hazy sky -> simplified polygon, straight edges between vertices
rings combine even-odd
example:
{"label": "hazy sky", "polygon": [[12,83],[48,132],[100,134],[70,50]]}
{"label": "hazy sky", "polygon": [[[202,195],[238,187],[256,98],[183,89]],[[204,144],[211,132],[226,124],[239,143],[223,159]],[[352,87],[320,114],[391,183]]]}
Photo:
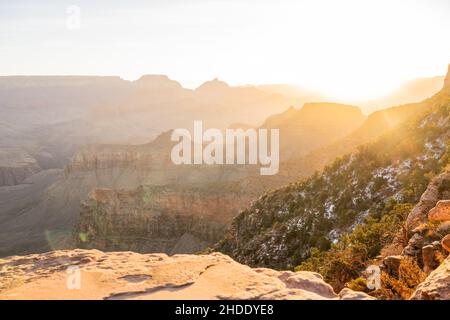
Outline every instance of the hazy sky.
{"label": "hazy sky", "polygon": [[[343,98],[352,98],[376,96],[411,78],[444,74],[450,59],[450,0],[378,0],[374,1],[348,0],[283,1],[277,0],[219,0],[101,1],[38,1],[10,1],[0,0],[0,74],[83,74],[118,75],[128,79],[135,79],[144,74],[152,73],[165,74],[189,87],[217,77],[235,85],[251,83],[291,83],[328,91]],[[67,11],[70,5],[77,5],[81,11],[80,28],[70,28],[71,16]]]}

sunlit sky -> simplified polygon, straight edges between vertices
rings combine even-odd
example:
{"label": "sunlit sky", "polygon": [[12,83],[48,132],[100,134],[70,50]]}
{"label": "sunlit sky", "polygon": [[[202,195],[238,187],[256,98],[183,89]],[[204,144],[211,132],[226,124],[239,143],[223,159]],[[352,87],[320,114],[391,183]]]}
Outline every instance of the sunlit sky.
{"label": "sunlit sky", "polygon": [[[217,77],[233,85],[272,83],[289,83],[323,91],[341,98],[369,98],[381,95],[410,79],[427,76],[444,75],[450,59],[450,0],[379,0],[373,1],[351,0],[301,0],[293,1],[271,0],[223,0],[91,1],[46,1],[0,0],[0,75],[66,74],[87,75],[118,75],[126,79],[135,79],[144,74],[165,74],[188,87],[195,87],[203,82]],[[80,28],[67,28],[69,16],[67,10],[70,5],[77,5],[81,10]]]}

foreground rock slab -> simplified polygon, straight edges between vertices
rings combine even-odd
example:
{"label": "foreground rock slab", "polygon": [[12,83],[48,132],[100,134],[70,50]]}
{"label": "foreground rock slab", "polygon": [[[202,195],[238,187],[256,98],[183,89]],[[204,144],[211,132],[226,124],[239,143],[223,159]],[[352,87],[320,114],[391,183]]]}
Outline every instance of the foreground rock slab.
{"label": "foreground rock slab", "polygon": [[281,272],[269,269],[254,269],[236,262],[229,257],[219,253],[214,253],[207,255],[176,255],[170,257],[164,254],[140,254],[132,252],[110,252],[106,253],[96,250],[77,250],[64,250],[24,256],[13,256],[0,260],[0,299],[297,299],[301,300],[322,299],[374,299],[363,293],[356,293],[348,289],[337,295],[319,274],[311,272]]}
{"label": "foreground rock slab", "polygon": [[416,290],[411,297],[412,300],[450,300],[450,257],[448,257],[442,264],[427,277],[425,281],[418,286]]}

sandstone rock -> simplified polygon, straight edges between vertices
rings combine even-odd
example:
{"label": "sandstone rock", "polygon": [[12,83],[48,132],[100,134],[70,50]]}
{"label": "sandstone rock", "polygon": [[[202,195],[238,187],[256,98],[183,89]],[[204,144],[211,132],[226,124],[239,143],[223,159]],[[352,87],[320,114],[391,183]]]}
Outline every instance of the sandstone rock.
{"label": "sandstone rock", "polygon": [[425,281],[418,286],[416,290],[411,297],[412,300],[450,300],[450,257],[448,257],[440,266],[429,275]]}
{"label": "sandstone rock", "polygon": [[387,273],[395,277],[399,276],[398,275],[398,270],[400,266],[400,263],[403,257],[399,255],[395,256],[389,256],[387,257],[383,260],[383,264]]}
{"label": "sandstone rock", "polygon": [[[450,200],[442,200],[437,203],[435,207],[429,211],[428,216],[429,220],[432,221],[450,221]],[[450,235],[446,235],[442,240],[441,243],[443,248],[448,251],[450,252]]]}
{"label": "sandstone rock", "polygon": [[449,254],[448,253],[441,243],[441,241],[434,241],[433,240],[432,245],[436,253],[439,253],[445,257]]}
{"label": "sandstone rock", "polygon": [[442,239],[441,244],[443,248],[449,252],[450,252],[450,234],[448,235],[447,235]]}
{"label": "sandstone rock", "polygon": [[424,272],[428,274],[437,267],[438,263],[435,260],[435,256],[436,248],[432,245],[427,245],[422,248],[423,269]]}
{"label": "sandstone rock", "polygon": [[285,283],[287,288],[302,289],[308,291],[313,291],[318,294],[324,297],[331,298],[335,298],[336,296],[332,287],[332,286],[324,282],[323,277],[318,273],[303,271],[301,271],[292,276],[291,276],[286,279]]}
{"label": "sandstone rock", "polygon": [[[320,274],[314,272],[302,271],[297,272],[287,271],[278,271],[267,268],[254,268],[255,272],[280,279],[288,289],[293,289],[277,293],[276,296],[280,297],[296,291],[300,294],[306,297],[305,292],[313,291],[323,297],[330,298],[338,298],[331,286],[325,282]],[[269,295],[264,298],[274,297],[275,300],[275,295]]]}
{"label": "sandstone rock", "polygon": [[80,215],[74,233],[76,246],[85,249],[94,248],[107,251],[129,250],[137,252],[163,252],[168,254],[191,253],[199,252],[219,241],[223,236],[227,225],[234,215],[247,205],[250,198],[232,193],[220,193],[219,191],[183,188],[168,186],[163,187],[148,185],[130,189],[118,189],[96,188],[91,191],[87,200],[82,203]]}
{"label": "sandstone rock", "polygon": [[320,295],[316,293],[300,289],[285,289],[283,290],[282,290],[267,294],[260,297],[259,299],[264,300],[326,300],[327,298]]}
{"label": "sandstone rock", "polygon": [[[132,252],[114,252],[104,253],[98,250],[63,250],[25,256],[13,256],[0,260],[0,299],[315,299],[374,299],[368,295],[346,289],[342,291],[339,296],[335,294],[329,285],[325,283],[320,275],[310,272],[283,272],[267,269],[254,269],[236,262],[229,257],[219,253],[214,253],[207,255],[176,255],[170,257],[164,254],[140,254]],[[72,273],[66,270],[75,270],[79,272],[80,286],[79,290],[70,290],[67,284]]]}
{"label": "sandstone rock", "polygon": [[417,204],[411,211],[408,216],[406,222],[406,227],[409,233],[415,228],[422,224],[427,222],[428,218],[428,213],[436,204],[439,200],[443,199],[443,195],[440,191],[440,187],[448,183],[450,179],[450,172],[445,171],[433,179],[430,183]]}
{"label": "sandstone rock", "polygon": [[338,296],[339,296],[341,300],[376,300],[375,298],[363,292],[355,291],[352,290],[348,288],[345,288],[341,290]]}
{"label": "sandstone rock", "polygon": [[424,245],[424,237],[418,233],[415,233],[410,239],[407,245],[403,250],[401,255],[404,256],[408,256],[418,258],[421,260],[421,252],[422,248]]}
{"label": "sandstone rock", "polygon": [[441,200],[437,202],[436,206],[429,211],[428,215],[428,219],[431,221],[450,221],[450,200]]}

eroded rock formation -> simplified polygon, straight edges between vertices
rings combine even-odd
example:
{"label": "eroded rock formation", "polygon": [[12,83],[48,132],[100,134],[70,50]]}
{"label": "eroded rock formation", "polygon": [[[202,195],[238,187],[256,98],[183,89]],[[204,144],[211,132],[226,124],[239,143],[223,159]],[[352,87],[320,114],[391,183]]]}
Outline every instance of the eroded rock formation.
{"label": "eroded rock formation", "polygon": [[429,275],[425,281],[418,286],[416,290],[411,297],[412,300],[450,300],[450,257],[448,257],[440,266]]}
{"label": "eroded rock formation", "polygon": [[447,254],[444,250],[442,253],[442,247],[446,248],[445,241],[443,241],[441,246],[438,241],[439,232],[431,232],[428,221],[440,221],[447,220],[450,211],[449,207],[450,201],[445,199],[450,199],[449,187],[450,183],[450,173],[445,171],[432,180],[425,191],[422,195],[419,202],[412,210],[409,214],[406,221],[406,228],[410,235],[411,235],[407,244],[402,253],[403,256],[409,256],[415,258],[423,268],[426,273],[430,273],[438,264],[436,257],[437,253],[446,256]]}
{"label": "eroded rock formation", "polygon": [[428,221],[428,212],[436,205],[439,200],[448,199],[450,198],[450,193],[449,189],[450,183],[450,172],[446,171],[434,178],[428,186],[426,190],[422,195],[419,202],[413,209],[408,216],[406,223],[407,230],[412,233],[415,228]]}
{"label": "eroded rock formation", "polygon": [[236,212],[248,205],[250,199],[233,192],[223,193],[203,190],[203,192],[190,189],[148,186],[143,186],[130,190],[95,189],[90,193],[88,201],[83,202],[79,221],[75,230],[75,239],[78,246],[86,248],[95,248],[103,250],[131,250],[139,252],[164,252],[169,254],[198,252],[218,241],[223,237],[226,227]]}
{"label": "eroded rock formation", "polygon": [[[432,221],[450,221],[450,200],[442,200],[437,203],[436,207],[431,210],[430,211],[428,215],[429,220]],[[450,252],[450,234],[448,234],[442,239],[441,243],[442,247],[446,250]]]}
{"label": "eroded rock formation", "polygon": [[16,185],[21,183],[27,178],[40,171],[41,169],[36,160],[31,156],[23,150],[18,148],[10,148],[0,147],[0,186],[9,186]]}

